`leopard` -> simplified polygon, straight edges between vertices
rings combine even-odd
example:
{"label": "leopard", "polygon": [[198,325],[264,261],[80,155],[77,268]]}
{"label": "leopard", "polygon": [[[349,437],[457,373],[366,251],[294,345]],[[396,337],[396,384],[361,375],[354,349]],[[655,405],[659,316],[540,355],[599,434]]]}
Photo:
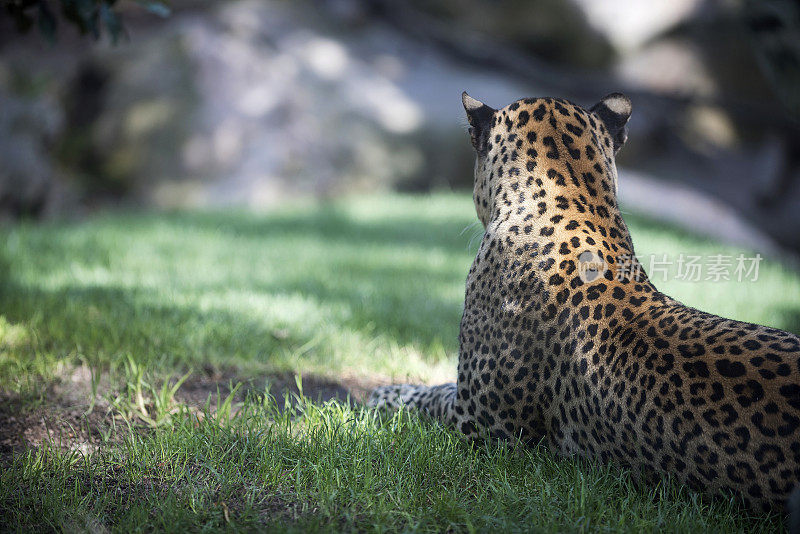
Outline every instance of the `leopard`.
{"label": "leopard", "polygon": [[524,98],[497,110],[463,92],[462,98],[475,155],[473,201],[484,234],[467,276],[460,331],[456,383],[430,386],[402,384],[376,387],[366,404],[389,411],[405,406],[423,413],[473,439],[492,439],[545,447],[558,455],[621,465],[636,473],[667,477],[702,493],[732,497],[755,510],[783,510],[800,477],[800,336],[778,329],[725,318],[687,306],[657,290],[637,256],[618,202],[617,153],[627,141],[633,103],[623,93],[611,93],[588,109],[561,98]]}

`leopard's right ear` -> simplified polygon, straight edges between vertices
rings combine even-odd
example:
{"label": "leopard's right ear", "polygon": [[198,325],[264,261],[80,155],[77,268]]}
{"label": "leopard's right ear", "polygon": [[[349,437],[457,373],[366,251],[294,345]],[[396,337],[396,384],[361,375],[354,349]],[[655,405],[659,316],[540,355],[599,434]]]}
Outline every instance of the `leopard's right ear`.
{"label": "leopard's right ear", "polygon": [[488,136],[493,123],[495,110],[464,92],[462,94],[462,101],[470,126],[470,134],[473,146],[479,155],[485,155],[488,141]]}
{"label": "leopard's right ear", "polygon": [[627,124],[632,112],[632,105],[630,99],[622,93],[611,93],[605,97],[595,105],[590,110],[600,118],[608,129],[613,141],[615,154],[625,143],[628,136]]}

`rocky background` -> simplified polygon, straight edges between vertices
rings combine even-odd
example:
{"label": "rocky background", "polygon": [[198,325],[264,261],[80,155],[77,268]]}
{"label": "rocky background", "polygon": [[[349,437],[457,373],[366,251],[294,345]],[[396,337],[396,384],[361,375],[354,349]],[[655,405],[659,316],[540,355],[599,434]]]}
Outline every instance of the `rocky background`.
{"label": "rocky background", "polygon": [[171,15],[161,19],[131,3],[120,5],[128,36],[116,44],[79,37],[71,27],[61,28],[54,44],[35,32],[20,36],[0,10],[0,218],[65,216],[108,205],[202,206],[241,205],[265,209],[295,195],[331,196],[356,191],[391,189],[420,191],[471,187],[472,157],[459,97],[463,90],[497,108],[523,96],[562,96],[588,106],[610,91],[625,91],[635,102],[629,142],[619,156],[621,194],[626,205],[766,252],[800,253],[800,7],[792,0],[635,0],[612,2],[585,0],[409,0],[321,0],[279,1],[173,1]]}

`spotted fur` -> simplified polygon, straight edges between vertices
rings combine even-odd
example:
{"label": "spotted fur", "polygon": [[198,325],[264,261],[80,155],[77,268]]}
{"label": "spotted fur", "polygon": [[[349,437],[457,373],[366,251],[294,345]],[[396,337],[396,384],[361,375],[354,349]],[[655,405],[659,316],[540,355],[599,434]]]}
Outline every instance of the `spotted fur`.
{"label": "spotted fur", "polygon": [[[645,275],[617,277],[615,262],[622,255],[634,255],[633,243],[617,203],[615,152],[625,141],[630,101],[616,93],[588,111],[565,100],[549,98],[523,99],[497,111],[469,97],[463,97],[477,154],[473,202],[486,231],[467,279],[456,384],[431,387],[402,385],[378,388],[369,403],[390,408],[403,403],[427,412],[471,437],[516,438],[530,444],[542,442],[558,453],[615,462],[645,473],[669,474],[699,491],[732,492],[759,509],[783,504],[800,477],[800,337],[780,330],[718,317],[686,306],[658,291]],[[610,268],[591,281],[579,277],[578,255],[587,251],[605,260]]]}

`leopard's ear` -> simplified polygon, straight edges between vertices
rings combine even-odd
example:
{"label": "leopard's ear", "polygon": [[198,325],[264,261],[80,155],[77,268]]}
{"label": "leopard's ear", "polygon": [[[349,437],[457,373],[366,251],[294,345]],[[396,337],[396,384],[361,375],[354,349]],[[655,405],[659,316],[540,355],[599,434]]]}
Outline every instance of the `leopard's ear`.
{"label": "leopard's ear", "polygon": [[590,109],[601,119],[611,135],[613,141],[615,153],[623,146],[627,139],[627,124],[632,112],[632,105],[630,99],[622,93],[611,93],[605,97]]}
{"label": "leopard's ear", "polygon": [[493,123],[495,110],[464,92],[462,94],[462,101],[470,126],[470,133],[473,146],[480,155],[484,155],[486,151],[489,133]]}

